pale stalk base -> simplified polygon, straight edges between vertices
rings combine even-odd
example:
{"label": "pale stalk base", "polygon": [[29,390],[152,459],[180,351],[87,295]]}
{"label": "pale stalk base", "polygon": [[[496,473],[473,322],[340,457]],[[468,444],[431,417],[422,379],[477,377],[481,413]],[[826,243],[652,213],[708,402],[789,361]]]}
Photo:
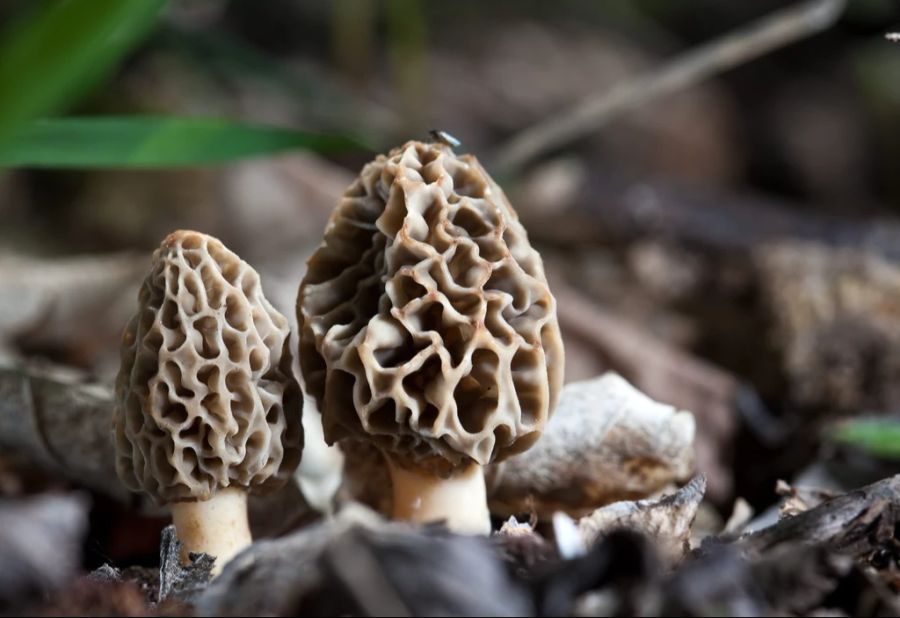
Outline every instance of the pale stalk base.
{"label": "pale stalk base", "polygon": [[240,551],[252,542],[247,515],[247,492],[241,489],[227,488],[218,491],[211,499],[204,501],[172,503],[170,506],[177,535],[182,544],[180,557],[182,564],[189,564],[188,553],[206,553],[216,558],[212,571],[213,576],[218,575],[226,563]]}
{"label": "pale stalk base", "polygon": [[485,484],[482,467],[472,464],[449,478],[445,479],[424,471],[407,469],[395,464],[388,458],[393,487],[393,518],[420,523],[443,521],[451,531],[464,534],[487,535],[492,530],[487,505]]}

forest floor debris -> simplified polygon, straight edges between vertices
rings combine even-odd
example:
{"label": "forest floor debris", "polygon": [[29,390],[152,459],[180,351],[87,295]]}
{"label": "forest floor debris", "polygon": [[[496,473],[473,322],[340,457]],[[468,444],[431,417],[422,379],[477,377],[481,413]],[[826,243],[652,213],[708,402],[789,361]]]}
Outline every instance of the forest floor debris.
{"label": "forest floor debris", "polygon": [[[443,615],[528,616],[613,614],[657,615],[662,611],[704,616],[717,609],[732,615],[768,615],[788,612],[801,614],[820,609],[851,615],[859,611],[897,613],[899,543],[895,535],[900,519],[900,479],[900,475],[825,501],[807,511],[785,517],[768,528],[736,538],[730,534],[706,538],[701,546],[684,554],[692,520],[703,491],[703,477],[696,478],[675,494],[656,500],[625,502],[605,507],[580,521],[579,530],[586,533],[586,553],[565,560],[553,541],[526,524],[509,523],[489,540],[450,534],[441,525],[422,528],[386,521],[365,507],[348,505],[333,519],[308,526],[281,538],[257,541],[228,564],[220,576],[208,583],[209,559],[201,556],[192,568],[178,566],[178,547],[169,527],[163,538],[163,565],[160,592],[140,580],[144,571],[119,572],[107,566],[91,575],[92,585],[78,593],[85,599],[104,590],[113,593],[107,604],[131,616],[144,609],[168,615],[176,608],[199,615],[292,615],[323,612],[330,615]],[[662,535],[671,540],[667,556],[653,540]],[[57,592],[47,607],[50,611],[72,592]],[[147,597],[142,608],[133,591],[143,588]],[[176,591],[177,602],[156,603]]]}

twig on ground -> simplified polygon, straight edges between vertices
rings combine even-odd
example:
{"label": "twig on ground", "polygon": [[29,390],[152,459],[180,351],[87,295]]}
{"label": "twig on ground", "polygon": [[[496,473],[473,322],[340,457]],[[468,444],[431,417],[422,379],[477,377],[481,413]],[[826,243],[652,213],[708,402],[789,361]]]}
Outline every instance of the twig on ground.
{"label": "twig on ground", "polygon": [[601,127],[623,113],[661,96],[683,89],[777,49],[828,28],[840,17],[846,4],[846,0],[812,0],[773,13],[751,24],[684,53],[649,73],[622,84],[608,92],[599,93],[576,104],[572,107],[524,130],[499,149],[494,159],[498,168],[508,173],[520,167],[544,152]]}

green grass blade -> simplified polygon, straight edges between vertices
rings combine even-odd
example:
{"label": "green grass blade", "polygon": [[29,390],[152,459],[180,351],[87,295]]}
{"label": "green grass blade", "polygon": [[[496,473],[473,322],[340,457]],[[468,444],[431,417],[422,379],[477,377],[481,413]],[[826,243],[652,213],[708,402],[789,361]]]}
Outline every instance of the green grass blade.
{"label": "green grass blade", "polygon": [[892,459],[900,459],[900,421],[896,420],[874,419],[858,419],[841,423],[829,431],[829,438],[834,442],[848,445],[858,448],[875,456]]}
{"label": "green grass blade", "polygon": [[5,138],[19,125],[29,120],[49,115],[64,109],[85,94],[115,67],[117,63],[154,25],[167,0],[52,0],[46,7],[13,25],[6,33],[0,46],[0,139]]}
{"label": "green grass blade", "polygon": [[244,124],[218,119],[127,116],[123,117],[90,117],[53,119],[34,121],[13,134],[0,150],[0,166],[12,167],[91,168],[179,167],[217,164],[240,159],[299,149],[325,153],[363,149],[359,142],[344,137],[318,134],[299,130]]}

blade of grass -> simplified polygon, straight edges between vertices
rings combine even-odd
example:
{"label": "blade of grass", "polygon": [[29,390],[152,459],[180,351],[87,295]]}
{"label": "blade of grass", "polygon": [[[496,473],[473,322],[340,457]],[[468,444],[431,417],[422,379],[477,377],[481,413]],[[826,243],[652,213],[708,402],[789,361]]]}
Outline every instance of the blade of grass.
{"label": "blade of grass", "polygon": [[855,447],[867,452],[872,455],[892,459],[900,459],[900,421],[880,419],[856,419],[839,424],[829,432],[829,438],[834,442]]}
{"label": "blade of grass", "polygon": [[208,165],[298,149],[327,153],[365,148],[359,142],[347,137],[318,134],[300,130],[238,123],[220,119],[129,116],[65,118],[34,121],[13,134],[0,150],[0,167],[102,168],[171,167]]}
{"label": "blade of grass", "polygon": [[117,62],[150,31],[167,0],[54,0],[45,7],[12,25],[0,43],[0,114],[0,140],[7,136],[19,125],[29,120],[57,112],[69,106],[93,87],[116,66]]}

